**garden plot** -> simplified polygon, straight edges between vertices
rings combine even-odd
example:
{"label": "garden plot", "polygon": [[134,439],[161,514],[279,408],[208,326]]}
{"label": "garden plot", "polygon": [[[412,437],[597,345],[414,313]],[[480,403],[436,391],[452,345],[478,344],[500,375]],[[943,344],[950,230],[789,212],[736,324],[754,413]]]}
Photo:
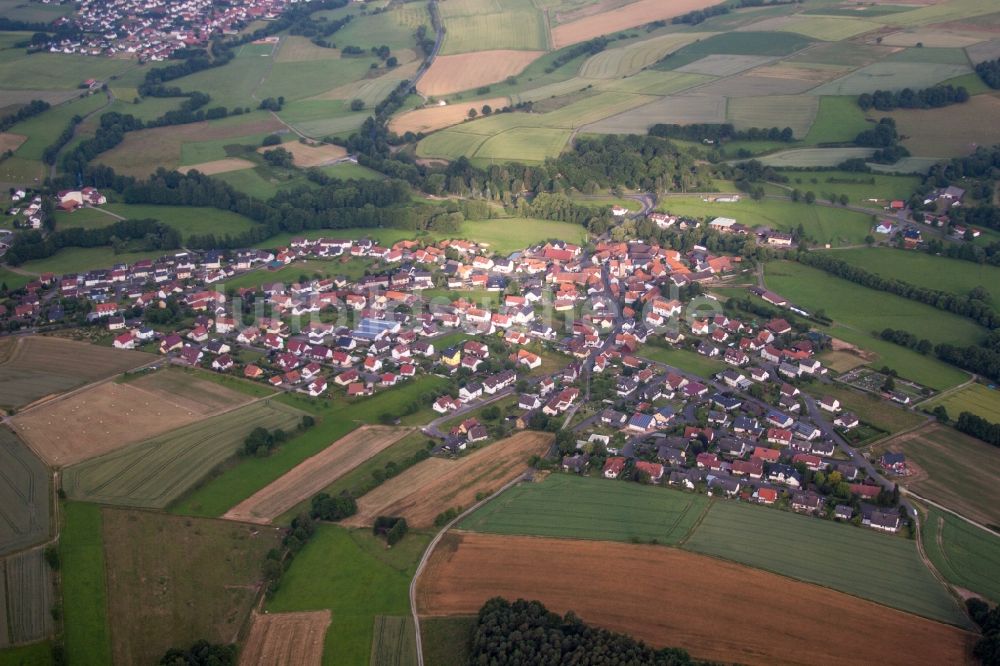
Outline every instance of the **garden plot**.
{"label": "garden plot", "polygon": [[713,54],[678,68],[674,71],[715,76],[729,76],[772,62],[775,58],[766,56],[743,55]]}
{"label": "garden plot", "polygon": [[725,123],[727,101],[724,96],[692,94],[666,97],[645,105],[585,126],[582,131],[589,133],[614,134],[645,133],[652,125],[659,123],[674,124],[709,123]]}
{"label": "garden plot", "polygon": [[857,95],[879,89],[886,90],[899,90],[906,88],[919,89],[929,87],[946,80],[967,74],[971,71],[967,65],[899,62],[879,62],[860,69],[846,76],[822,85],[812,90],[812,94],[821,95]]}

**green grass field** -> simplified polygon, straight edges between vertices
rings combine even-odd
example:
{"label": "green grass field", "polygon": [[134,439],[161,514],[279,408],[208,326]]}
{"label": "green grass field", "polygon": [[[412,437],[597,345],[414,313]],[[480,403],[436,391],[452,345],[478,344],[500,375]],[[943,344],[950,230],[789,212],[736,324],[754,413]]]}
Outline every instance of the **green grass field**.
{"label": "green grass field", "polygon": [[877,396],[851,389],[842,384],[836,383],[815,386],[810,392],[817,398],[828,396],[838,399],[841,403],[844,410],[854,413],[859,419],[887,433],[894,433],[917,426],[926,421],[924,416],[895,406]]}
{"label": "green grass field", "polygon": [[355,259],[342,263],[338,260],[315,259],[295,262],[277,270],[255,270],[238,276],[223,283],[228,291],[233,292],[241,288],[252,287],[257,288],[264,284],[273,284],[277,282],[291,283],[300,281],[301,275],[310,278],[317,275],[323,278],[335,276],[343,276],[350,279],[358,279],[372,264],[371,260]]}
{"label": "green grass field", "polygon": [[462,223],[459,233],[454,235],[489,245],[491,251],[505,255],[550,239],[558,239],[573,243],[584,243],[586,239],[586,230],[583,226],[571,223],[527,218],[500,218],[482,221],[466,221]]}
{"label": "green grass field", "polygon": [[100,108],[106,103],[106,97],[102,94],[96,94],[55,106],[36,116],[15,124],[9,131],[16,134],[26,135],[28,139],[14,152],[17,157],[30,160],[40,160],[46,147],[54,142],[75,115],[83,116]]}
{"label": "green grass field", "polygon": [[715,502],[684,546],[688,550],[724,558],[797,579],[821,585],[936,620],[968,628],[971,623],[945,589],[924,565],[913,542],[903,537],[885,535],[866,529],[819,520],[806,516],[733,502]]}
{"label": "green grass field", "polygon": [[352,21],[336,32],[335,40],[339,44],[359,46],[366,49],[372,46],[386,45],[395,50],[414,47],[413,34],[419,25],[426,25],[430,31],[430,16],[424,3],[416,2],[394,6],[383,12],[377,14],[361,15],[357,13]]}
{"label": "green grass field", "polygon": [[411,666],[416,664],[415,630],[412,616],[386,616],[380,615],[375,617],[373,632],[373,639],[369,663],[390,666]]}
{"label": "green grass field", "polygon": [[983,595],[996,604],[1000,600],[1000,581],[995,574],[1000,568],[1000,536],[975,527],[953,515],[935,508],[929,508],[921,527],[923,547],[934,566],[949,582]]}
{"label": "green grass field", "polygon": [[102,534],[102,517],[100,506],[66,501],[62,506],[62,527],[59,544],[60,548],[64,639],[68,663],[94,665],[111,664],[111,646],[107,615],[107,592],[105,576],[105,561]]}
{"label": "green grass field", "polygon": [[53,664],[52,645],[49,640],[24,646],[0,650],[0,666],[49,666]]}
{"label": "green grass field", "polygon": [[23,271],[35,274],[50,272],[61,274],[86,271],[98,268],[108,268],[118,263],[132,263],[141,259],[154,259],[169,253],[162,251],[151,251],[115,254],[110,246],[86,248],[77,247],[63,248],[50,257],[26,262],[18,268]]}
{"label": "green grass field", "polygon": [[392,549],[386,549],[383,541],[373,536],[369,530],[349,530],[332,525],[320,525],[312,539],[296,557],[282,578],[280,588],[266,606],[269,612],[282,612],[330,609],[333,617],[325,642],[324,664],[331,666],[345,664],[367,664],[371,653],[375,617],[382,615],[408,616],[410,611],[408,593],[409,584],[421,554],[429,541],[429,535],[411,532]]}
{"label": "green grass field", "polygon": [[726,368],[726,364],[721,361],[703,356],[687,349],[674,349],[648,344],[639,349],[639,354],[643,357],[666,364],[691,373],[707,378]]}
{"label": "green grass field", "polygon": [[700,39],[711,37],[712,33],[672,33],[636,42],[626,46],[608,49],[589,58],[580,69],[579,76],[592,79],[615,79],[631,76],[654,64],[667,55]]}
{"label": "green grass field", "polygon": [[[302,413],[276,401],[265,401],[251,404],[180,428],[168,434],[144,441],[67,468],[63,477],[63,486],[69,496],[76,499],[126,506],[164,508],[177,499],[217,467],[236,455],[246,436],[256,427],[293,432],[301,419]],[[282,451],[291,447],[294,440],[280,447]]]}
{"label": "green grass field", "polygon": [[421,629],[425,662],[435,666],[465,666],[468,662],[472,647],[472,642],[478,620],[476,617],[462,617],[429,617],[421,619]]}
{"label": "green grass field", "polygon": [[787,261],[777,261],[766,264],[767,286],[801,307],[811,311],[824,310],[826,314],[837,322],[868,333],[879,331],[887,327],[907,330],[921,338],[926,338],[935,343],[946,342],[957,345],[978,343],[985,333],[983,329],[970,320],[888,293],[869,289],[804,265]]}
{"label": "green grass field", "polygon": [[[287,442],[266,458],[239,458],[233,465],[211,478],[171,508],[171,513],[210,517],[220,516],[309,457],[319,452],[363,423],[377,423],[380,414],[387,412],[399,413],[404,406],[428,393],[437,394],[446,383],[443,379],[428,375],[393,389],[379,392],[370,398],[348,404],[343,398],[332,401],[318,401],[290,395],[281,396],[280,400],[318,416],[316,426]],[[427,423],[429,409],[422,409],[416,413],[403,418],[404,424]],[[350,418],[343,418],[349,412]]]}
{"label": "green grass field", "polygon": [[802,139],[807,135],[818,113],[819,101],[815,96],[805,95],[787,96],[742,97],[730,99],[727,108],[727,119],[738,129],[747,129],[753,127],[770,127],[780,120],[781,127],[791,127],[796,138]]}
{"label": "green grass field", "polygon": [[802,35],[824,41],[841,41],[862,33],[869,32],[882,26],[878,23],[852,18],[809,16],[802,16],[791,20],[786,24],[776,29]]}
{"label": "green grass field", "polygon": [[941,404],[947,409],[948,413],[952,418],[956,418],[963,412],[967,411],[993,422],[1000,422],[1000,392],[994,388],[989,388],[985,385],[976,383],[927,404],[924,408],[931,409]]}
{"label": "green grass field", "polygon": [[[803,192],[812,190],[818,198],[829,200],[842,194],[846,194],[852,204],[877,209],[894,199],[907,199],[917,189],[920,179],[914,176],[898,176],[882,174],[861,174],[838,171],[789,171],[782,174],[788,177],[787,187],[796,188]],[[853,251],[846,251],[835,256],[846,259]]]}
{"label": "green grass field", "polygon": [[152,205],[119,204],[112,203],[103,207],[107,210],[129,219],[154,218],[178,230],[185,240],[194,234],[214,234],[218,237],[240,234],[252,228],[255,224],[250,219],[229,211],[206,207],[162,206]]}
{"label": "green grass field", "polygon": [[922,287],[955,293],[964,296],[977,287],[983,287],[989,292],[995,303],[1000,303],[1000,267],[935,256],[920,252],[912,252],[886,248],[854,249],[837,252],[835,256],[849,263],[888,278],[902,280]]}
{"label": "green grass field", "polygon": [[685,47],[669,56],[656,66],[660,69],[673,69],[689,64],[706,56],[717,54],[766,56],[783,56],[791,54],[808,46],[811,40],[803,36],[787,32],[751,32],[729,32],[710,37]]}
{"label": "green grass field", "polygon": [[870,232],[871,224],[870,216],[838,208],[775,200],[753,201],[746,199],[734,204],[707,203],[697,196],[677,196],[662,199],[658,208],[674,214],[690,216],[700,219],[722,216],[730,217],[750,227],[765,226],[774,229],[793,231],[801,224],[807,236],[818,243],[829,243],[833,245],[860,244]]}
{"label": "green grass field", "polygon": [[629,542],[635,540],[672,545],[681,541],[689,532],[710,503],[705,496],[686,493],[675,490],[566,474],[553,474],[540,483],[522,483],[481,508],[461,522],[458,527],[466,530],[500,534],[591,539]]}
{"label": "green grass field", "polygon": [[821,96],[818,113],[805,139],[805,144],[814,145],[835,142],[848,142],[853,140],[857,134],[869,127],[864,114],[857,104],[855,97],[851,96]]}
{"label": "green grass field", "polygon": [[507,0],[502,7],[497,3],[486,0],[455,0],[439,5],[445,28],[445,37],[441,47],[441,56],[477,51],[500,49],[537,50],[543,51],[548,49],[548,32],[542,15],[530,0]]}
{"label": "green grass field", "polygon": [[139,69],[135,60],[126,58],[92,57],[88,56],[44,53],[27,54],[24,49],[4,51],[0,61],[0,79],[4,88],[15,89],[65,90],[77,88],[81,83],[90,78],[105,81],[114,75],[120,75],[130,70]]}

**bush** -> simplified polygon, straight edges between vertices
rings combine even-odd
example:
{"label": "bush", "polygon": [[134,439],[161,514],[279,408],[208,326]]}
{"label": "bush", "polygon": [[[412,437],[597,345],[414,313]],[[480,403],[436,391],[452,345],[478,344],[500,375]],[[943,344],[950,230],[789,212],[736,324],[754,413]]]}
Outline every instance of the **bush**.
{"label": "bush", "polygon": [[337,521],[355,514],[357,511],[357,504],[353,497],[342,495],[336,497],[332,497],[326,493],[320,493],[312,498],[310,516],[315,519],[333,521]]}
{"label": "bush", "polygon": [[270,134],[264,138],[262,142],[262,146],[273,146],[278,145],[282,143],[281,138],[278,134]]}
{"label": "bush", "polygon": [[350,110],[356,112],[363,110],[365,107],[365,102],[361,99],[355,98],[350,103]]}

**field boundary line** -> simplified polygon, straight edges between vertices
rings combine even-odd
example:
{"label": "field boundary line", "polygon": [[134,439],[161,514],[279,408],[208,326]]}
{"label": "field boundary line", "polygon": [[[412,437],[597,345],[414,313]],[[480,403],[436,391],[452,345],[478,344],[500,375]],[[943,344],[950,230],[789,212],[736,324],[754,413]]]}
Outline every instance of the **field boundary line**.
{"label": "field boundary line", "polygon": [[528,479],[530,471],[526,472],[513,479],[489,496],[474,504],[443,526],[430,542],[424,552],[411,580],[409,588],[409,598],[414,625],[417,666],[425,666],[423,657],[419,615],[416,602],[416,588],[418,579],[425,568],[438,544],[451,527],[484,505],[497,498],[506,491],[519,483]]}
{"label": "field boundary line", "polygon": [[[923,564],[937,581],[945,587],[951,597],[957,604],[961,612],[968,617],[963,597],[952,583],[936,568],[924,549],[922,541],[922,535],[923,527],[921,517],[917,511],[914,511],[914,523],[915,529],[914,540],[916,544],[918,554]],[[941,553],[947,563],[947,556],[942,546]],[[942,531],[938,531],[939,539]],[[943,520],[941,526],[943,529]]]}
{"label": "field boundary line", "polygon": [[681,539],[675,545],[676,548],[685,550],[684,546],[697,529],[703,522],[709,511],[716,501],[715,498],[711,498],[706,504],[700,515]]}
{"label": "field boundary line", "polygon": [[904,486],[900,485],[900,492],[922,502],[951,514],[971,525],[994,536],[1000,536],[1000,532],[969,518],[946,506],[924,497]]}
{"label": "field boundary line", "polygon": [[915,411],[922,405],[929,402],[940,400],[949,396],[954,393],[959,392],[971,385],[975,384],[978,380],[978,375],[973,373],[969,379],[962,383],[940,392],[916,403],[911,406],[911,410]]}

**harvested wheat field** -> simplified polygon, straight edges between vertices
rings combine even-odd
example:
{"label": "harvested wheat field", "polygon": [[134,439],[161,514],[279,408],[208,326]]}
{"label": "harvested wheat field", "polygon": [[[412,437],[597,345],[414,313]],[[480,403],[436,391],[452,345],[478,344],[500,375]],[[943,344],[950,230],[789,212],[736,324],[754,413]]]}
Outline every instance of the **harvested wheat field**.
{"label": "harvested wheat field", "polygon": [[222,518],[233,520],[267,524],[302,502],[310,498],[341,477],[412,432],[412,428],[401,428],[369,425],[361,427],[333,443],[321,452],[307,459],[227,512]]}
{"label": "harvested wheat field", "polygon": [[[484,602],[492,597],[536,599],[560,614],[571,610],[587,622],[633,636],[655,646],[675,646],[687,649],[694,657],[727,663],[768,664],[809,664],[842,662],[848,654],[865,655],[865,661],[904,666],[971,663],[969,651],[976,637],[971,633],[829,590],[739,565],[661,546],[459,533],[450,533],[441,541],[417,583],[417,608],[422,615],[475,615]],[[605,572],[596,577],[583,572]]]}
{"label": "harvested wheat field", "polygon": [[545,53],[540,51],[506,50],[493,50],[443,56],[438,56],[416,85],[418,91],[425,95],[446,95],[502,81],[521,72],[532,62]]}
{"label": "harvested wheat field", "polygon": [[205,175],[212,175],[251,168],[256,164],[241,158],[226,158],[202,163],[189,166],[179,167],[178,172],[185,173],[196,170]]}
{"label": "harvested wheat field", "polygon": [[557,49],[594,38],[659,20],[666,19],[717,4],[714,0],[675,0],[671,2],[660,0],[639,0],[621,7],[559,25],[551,30],[553,48]]}
{"label": "harvested wheat field", "polygon": [[494,491],[524,472],[530,456],[544,453],[552,442],[552,434],[539,432],[521,432],[457,460],[433,458],[420,463],[384,483],[358,500],[358,513],[341,523],[352,526],[369,526],[379,514],[405,517],[411,528],[421,529],[431,527],[439,513],[454,507],[467,507],[475,503],[477,493]]}
{"label": "harvested wheat field", "polygon": [[399,135],[403,135],[407,131],[415,133],[426,133],[459,124],[466,120],[470,109],[475,109],[478,114],[484,105],[488,105],[493,109],[499,109],[508,105],[510,100],[506,97],[497,97],[484,100],[477,100],[473,102],[457,102],[444,106],[434,106],[410,111],[392,119],[389,124],[389,129]]}
{"label": "harvested wheat field", "polygon": [[0,132],[0,153],[4,153],[8,151],[15,151],[26,141],[28,137],[24,135],[7,132]]}
{"label": "harvested wheat field", "polygon": [[9,423],[38,455],[51,465],[58,466],[71,465],[118,449],[128,444],[147,439],[248,402],[248,396],[186,373],[166,370],[153,373],[127,383],[105,382],[89,389],[13,417]]}
{"label": "harvested wheat field", "polygon": [[267,614],[254,614],[252,627],[246,643],[241,652],[239,662],[240,666],[283,666],[287,664],[294,664],[302,666],[319,666],[322,662],[325,634],[331,622],[330,610]]}
{"label": "harvested wheat field", "polygon": [[303,168],[314,167],[328,164],[348,156],[345,148],[331,144],[308,144],[297,141],[283,143],[279,146],[270,146],[258,148],[257,152],[262,153],[277,147],[283,148],[292,154],[295,166]]}

